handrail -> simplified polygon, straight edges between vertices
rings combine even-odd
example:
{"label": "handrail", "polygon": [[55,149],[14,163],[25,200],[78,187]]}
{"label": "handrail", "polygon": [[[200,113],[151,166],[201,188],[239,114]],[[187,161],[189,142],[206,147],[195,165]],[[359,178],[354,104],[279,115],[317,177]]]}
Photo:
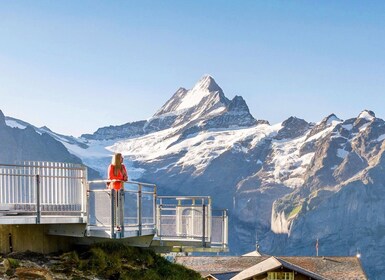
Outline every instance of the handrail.
{"label": "handrail", "polygon": [[145,186],[149,186],[156,187],[156,184],[146,183],[135,181],[131,181],[117,180],[115,179],[111,180],[105,179],[101,179],[103,180],[96,180],[88,181],[89,184],[100,183],[117,182],[123,182],[129,184],[135,184]]}
{"label": "handrail", "polygon": [[39,178],[57,178],[66,179],[64,178],[70,179],[68,178],[75,179],[84,179],[84,177],[82,176],[79,177],[75,176],[62,176],[48,175],[30,174],[14,174],[0,173],[0,176],[4,176],[21,177],[34,177],[38,175],[41,177]]}
{"label": "handrail", "polygon": [[174,199],[172,198],[181,200],[184,199],[200,199],[202,198],[209,199],[212,197],[208,196],[158,196],[159,199],[165,198],[166,199]]}
{"label": "handrail", "polygon": [[86,166],[82,164],[74,163],[53,162],[46,161],[36,161],[36,163],[51,164],[65,164],[63,165],[69,164],[77,167],[56,166],[37,165],[35,164],[14,164],[0,163],[0,168],[4,166],[5,167],[32,167],[36,168],[55,169],[75,170],[83,170]]}

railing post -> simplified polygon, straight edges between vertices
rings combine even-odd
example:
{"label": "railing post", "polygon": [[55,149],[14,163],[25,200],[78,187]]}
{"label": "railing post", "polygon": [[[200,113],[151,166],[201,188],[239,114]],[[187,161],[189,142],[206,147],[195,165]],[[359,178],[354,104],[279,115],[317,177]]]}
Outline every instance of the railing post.
{"label": "railing post", "polygon": [[211,244],[212,238],[212,206],[212,202],[211,197],[208,197],[208,201],[207,218],[207,232],[208,242],[210,242]]}
{"label": "railing post", "polygon": [[87,199],[88,201],[87,194],[88,196],[89,186],[87,180],[88,176],[88,172],[86,167],[83,167],[83,170],[80,171],[82,179],[81,180],[83,189],[82,190],[82,208],[81,210],[84,217],[84,214],[87,218],[88,220],[88,214],[89,210],[88,208],[88,204]]}
{"label": "railing post", "polygon": [[162,206],[161,204],[156,207],[157,215],[156,226],[157,230],[157,234],[160,239],[161,239],[162,235],[161,224],[161,216]]}
{"label": "railing post", "polygon": [[120,237],[123,238],[124,236],[124,217],[125,197],[124,188],[120,190],[119,191],[119,208],[120,216],[119,220],[120,226]]}
{"label": "railing post", "polygon": [[[194,224],[196,213],[195,215],[196,207],[196,202],[195,198],[193,198],[191,204],[190,213],[188,221],[189,222],[188,225],[186,234],[187,236],[191,236],[191,238],[195,238],[195,231],[196,233],[195,226],[195,222]],[[203,200],[202,202],[202,206],[204,204]],[[183,211],[182,213],[182,218],[183,216]],[[199,234],[198,232],[197,234]],[[198,204],[199,206],[199,203]],[[198,229],[199,231],[199,228]]]}
{"label": "railing post", "polygon": [[111,194],[111,238],[115,239],[116,235],[115,234],[115,219],[116,221],[115,214],[115,207],[116,209],[115,203],[116,205],[115,196],[115,190],[113,189],[110,190]]}
{"label": "railing post", "polygon": [[175,234],[178,238],[179,237],[182,235],[183,219],[182,215],[181,214],[181,200],[177,200],[177,204],[175,209],[176,223],[176,229]]}
{"label": "railing post", "polygon": [[36,223],[39,224],[40,224],[41,220],[41,216],[40,201],[40,175],[36,175]]}
{"label": "railing post", "polygon": [[138,212],[138,236],[141,236],[142,234],[142,186],[140,183],[138,186]]}
{"label": "railing post", "polygon": [[[91,222],[90,215],[90,191],[88,188],[86,195],[86,213],[87,225],[85,235],[89,236],[90,228],[90,220]],[[96,217],[96,212],[95,215]]]}
{"label": "railing post", "polygon": [[223,232],[222,245],[224,247],[226,247],[228,243],[228,235],[227,237],[228,226],[227,222],[228,222],[227,214],[227,210],[223,210],[222,218],[223,220],[222,226],[223,224],[222,234]]}
{"label": "railing post", "polygon": [[206,206],[204,202],[202,206],[203,210],[203,215],[202,219],[203,223],[202,228],[202,245],[205,249],[206,245],[205,233],[206,229]]}
{"label": "railing post", "polygon": [[154,228],[153,230],[157,231],[157,224],[156,226],[157,220],[157,206],[156,201],[157,199],[156,186],[154,186],[153,201],[153,216]]}

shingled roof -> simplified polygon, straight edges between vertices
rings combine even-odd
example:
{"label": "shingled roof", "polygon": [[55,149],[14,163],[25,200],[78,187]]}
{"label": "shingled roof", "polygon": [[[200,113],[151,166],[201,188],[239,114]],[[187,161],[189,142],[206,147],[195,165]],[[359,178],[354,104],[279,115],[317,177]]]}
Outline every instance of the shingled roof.
{"label": "shingled roof", "polygon": [[300,268],[304,271],[306,271],[320,275],[324,279],[343,280],[347,279],[356,280],[366,280],[367,277],[361,265],[359,258],[355,257],[277,257],[277,261],[278,260],[286,267],[300,272],[302,272],[294,268]]}
{"label": "shingled roof", "polygon": [[337,280],[368,280],[364,272],[359,259],[356,257],[268,257],[270,256],[250,257],[242,256],[240,257],[177,257],[176,262],[196,271],[200,272],[203,277],[212,274],[233,272],[240,271],[238,279],[248,279],[243,277],[250,277],[254,274],[255,276],[268,271],[275,265],[264,265],[264,263],[269,264],[270,262],[277,265],[281,263],[281,266],[298,272],[314,279]]}
{"label": "shingled roof", "polygon": [[239,272],[244,270],[260,262],[269,258],[269,256],[255,256],[251,257],[243,256],[234,256],[218,257],[220,256],[212,257],[179,257],[179,256],[175,258],[175,262],[185,266],[200,273],[204,277],[210,274],[224,273],[231,272]]}

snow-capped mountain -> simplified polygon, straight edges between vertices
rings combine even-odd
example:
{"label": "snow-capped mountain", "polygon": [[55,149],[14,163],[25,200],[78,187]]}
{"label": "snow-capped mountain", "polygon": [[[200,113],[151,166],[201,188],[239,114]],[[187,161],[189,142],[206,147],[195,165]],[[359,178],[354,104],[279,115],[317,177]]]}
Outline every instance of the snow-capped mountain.
{"label": "snow-capped mountain", "polygon": [[[70,153],[79,157],[86,164],[104,175],[112,152],[123,152],[131,179],[157,183],[160,194],[211,195],[216,208],[228,208],[230,215],[230,248],[233,253],[243,253],[250,250],[258,242],[263,253],[279,255],[315,255],[315,241],[319,238],[319,250],[321,255],[353,255],[359,250],[365,267],[371,279],[381,279],[381,273],[385,268],[385,262],[381,256],[385,242],[383,237],[385,201],[385,178],[383,174],[385,166],[385,122],[366,109],[356,117],[344,121],[332,114],[315,124],[292,116],[279,124],[271,125],[266,121],[258,121],[250,113],[246,102],[238,95],[230,101],[211,76],[205,76],[191,89],[180,88],[150,119],[121,125],[101,128],[91,135],[85,135],[78,139],[56,134],[46,128],[33,127],[36,133],[47,134],[63,144]],[[2,124],[0,119],[0,134],[2,125],[22,128],[22,121],[6,117]]]}
{"label": "snow-capped mountain", "polygon": [[[51,161],[60,162],[83,163],[81,159],[73,153],[69,152],[68,147],[76,147],[80,150],[83,150],[89,147],[80,140],[71,136],[66,136],[54,133],[46,127],[38,128],[24,121],[9,117],[5,117],[2,111],[0,109],[0,141],[1,145],[0,154],[0,163],[9,163],[14,164],[15,162],[28,161]],[[90,178],[99,178],[100,176],[96,171],[91,168],[88,169],[88,174]]]}
{"label": "snow-capped mountain", "polygon": [[342,121],[332,114],[294,138],[272,138],[268,154],[259,171],[238,183],[235,199],[235,215],[239,221],[236,234],[246,243],[250,238],[259,242],[261,248],[272,254],[304,255],[315,254],[315,240],[320,239],[321,255],[354,255],[358,250],[363,256],[363,261],[373,279],[382,279],[376,278],[385,266],[380,256],[385,245],[382,232],[385,222],[382,213],[385,209],[385,179],[383,175],[385,164],[384,158],[385,144],[385,123],[382,119],[376,118],[373,112],[364,110],[358,117]]}
{"label": "snow-capped mountain", "polygon": [[121,139],[145,135],[159,131],[180,126],[179,132],[184,131],[186,135],[210,128],[229,128],[233,126],[238,127],[247,127],[255,125],[258,122],[252,117],[246,104],[242,97],[237,96],[231,101],[226,98],[222,90],[211,76],[205,75],[190,91],[180,87],[173,96],[150,119],[139,121],[118,126],[112,126],[100,128],[93,135],[85,134],[81,137],[92,140],[98,140]]}
{"label": "snow-capped mountain", "polygon": [[41,135],[45,133],[49,135],[56,140],[60,142],[65,143],[72,145],[77,145],[83,149],[87,148],[87,146],[82,139],[79,139],[75,137],[71,136],[67,136],[56,133],[50,130],[48,127],[44,126],[39,128],[31,124],[21,120],[10,117],[6,117],[1,113],[4,117],[4,122],[5,120],[6,125],[12,128],[25,129],[29,127],[33,128],[36,132],[37,133]]}

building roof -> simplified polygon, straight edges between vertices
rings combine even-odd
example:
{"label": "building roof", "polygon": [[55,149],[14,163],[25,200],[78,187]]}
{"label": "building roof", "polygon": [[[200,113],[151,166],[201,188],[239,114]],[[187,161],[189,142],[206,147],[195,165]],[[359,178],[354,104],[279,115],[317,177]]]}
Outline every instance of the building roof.
{"label": "building roof", "polygon": [[282,266],[282,263],[278,261],[275,257],[271,257],[250,267],[244,270],[232,278],[230,279],[235,280],[241,280],[250,278],[256,275],[264,274],[268,271],[269,271],[273,270]]}
{"label": "building roof", "polygon": [[[363,269],[359,258],[355,257],[276,257],[281,263],[282,261],[283,266],[290,268],[289,265],[291,265],[302,269],[302,271],[306,271],[320,275],[324,279],[343,280],[345,279],[364,280],[368,279]],[[293,267],[292,269],[301,272]]]}
{"label": "building roof", "polygon": [[262,256],[261,252],[260,254],[258,250],[253,250],[255,251],[252,251],[241,256]]}
{"label": "building roof", "polygon": [[215,279],[218,280],[226,280],[230,279],[234,276],[238,274],[238,272],[229,272],[225,273],[220,273],[212,274],[208,275]]}
{"label": "building roof", "polygon": [[253,257],[240,256],[236,257],[177,257],[176,262],[201,273],[204,277],[210,274],[222,274],[230,272],[241,272],[231,279],[246,279],[259,274],[265,273],[278,267],[282,266],[313,278],[313,279],[338,280],[352,279],[353,280],[368,280],[362,268],[359,258],[355,257],[277,257],[259,256]]}
{"label": "building roof", "polygon": [[270,257],[264,256],[256,256],[252,257],[240,256],[228,256],[200,257],[179,257],[179,256],[175,258],[175,262],[185,266],[200,273],[204,277],[210,274],[214,274],[232,272],[239,272],[244,270],[260,262],[269,258]]}

